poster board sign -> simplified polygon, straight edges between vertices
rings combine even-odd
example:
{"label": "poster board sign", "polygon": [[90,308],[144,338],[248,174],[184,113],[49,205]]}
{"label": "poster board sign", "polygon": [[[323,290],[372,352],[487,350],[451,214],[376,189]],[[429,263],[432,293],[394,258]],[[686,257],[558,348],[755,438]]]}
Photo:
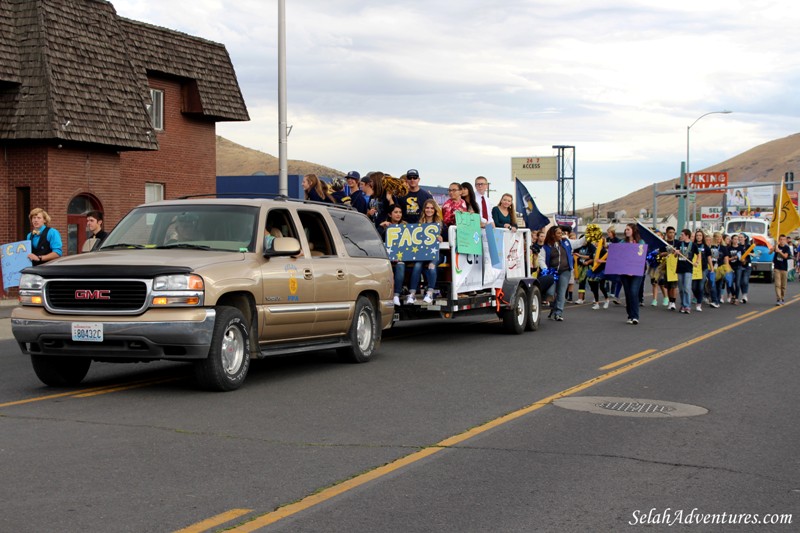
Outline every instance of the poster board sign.
{"label": "poster board sign", "polygon": [[504,256],[500,256],[501,261],[498,267],[493,266],[490,259],[489,244],[489,238],[484,234],[482,241],[483,247],[483,254],[482,258],[483,266],[483,280],[484,288],[502,288],[503,279],[504,277],[503,262]]}
{"label": "poster board sign", "polygon": [[18,287],[22,270],[27,267],[33,266],[31,260],[27,257],[31,252],[32,248],[30,240],[26,240],[5,244],[0,247],[0,260],[2,264],[3,282],[3,288]]}
{"label": "poster board sign", "polygon": [[458,230],[456,237],[456,249],[459,254],[466,254],[479,255],[483,253],[483,247],[481,241],[481,237],[482,231],[480,227],[480,215],[475,213],[461,212],[456,212],[456,225]]}
{"label": "poster board sign", "polygon": [[505,231],[503,237],[503,245],[504,259],[506,270],[506,279],[519,279],[525,277],[526,272],[525,253],[526,251],[525,240],[522,232],[517,232]]}
{"label": "poster board sign", "polygon": [[645,270],[645,264],[648,247],[646,244],[631,243],[609,243],[605,272],[607,274],[642,276]]}
{"label": "poster board sign", "polygon": [[428,223],[430,224],[393,224],[386,227],[385,242],[390,261],[437,261],[439,252],[438,236],[440,232],[438,224]]}
{"label": "poster board sign", "polygon": [[480,291],[483,287],[483,266],[482,255],[456,253],[452,254],[454,258],[452,266],[453,292],[455,294],[473,291]]}

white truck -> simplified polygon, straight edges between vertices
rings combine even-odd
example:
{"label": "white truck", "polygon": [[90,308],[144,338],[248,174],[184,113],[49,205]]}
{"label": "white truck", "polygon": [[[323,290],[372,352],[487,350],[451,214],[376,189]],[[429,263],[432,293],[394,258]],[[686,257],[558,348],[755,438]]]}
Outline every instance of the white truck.
{"label": "white truck", "polygon": [[756,241],[756,246],[751,254],[752,258],[751,262],[752,266],[751,277],[756,276],[762,276],[768,282],[772,282],[773,278],[773,262],[774,252],[771,250],[775,243],[769,234],[769,220],[757,217],[730,217],[725,221],[723,229],[723,234],[739,234],[744,233],[751,239],[755,236],[762,237],[765,241],[769,243],[768,247]]}
{"label": "white truck", "polygon": [[539,329],[543,289],[538,280],[532,276],[530,258],[531,234],[529,229],[520,229],[516,231],[496,230],[502,233],[502,249],[498,246],[499,263],[492,264],[485,230],[481,231],[484,251],[482,255],[463,254],[456,251],[457,227],[452,225],[448,230],[448,241],[440,243],[441,259],[437,285],[438,293],[430,305],[417,299],[417,304],[395,307],[395,320],[426,319],[438,317],[451,319],[458,315],[481,313],[495,313],[503,320],[503,328],[509,333],[520,334],[527,330],[534,331]]}

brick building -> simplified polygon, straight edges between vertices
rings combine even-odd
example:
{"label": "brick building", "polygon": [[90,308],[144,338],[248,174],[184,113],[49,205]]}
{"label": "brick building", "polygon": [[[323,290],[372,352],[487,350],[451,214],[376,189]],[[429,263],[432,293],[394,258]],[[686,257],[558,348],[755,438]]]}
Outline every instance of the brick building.
{"label": "brick building", "polygon": [[0,5],[0,201],[5,207],[0,213],[0,244],[24,239],[29,229],[28,214],[33,207],[43,207],[52,217],[51,225],[61,232],[67,254],[77,253],[86,237],[84,213],[94,208],[104,212],[109,230],[135,205],[151,200],[215,191],[216,159],[216,121],[243,121],[249,118],[228,53],[223,45],[185,34],[119,17],[110,3],[102,0],[1,0]]}

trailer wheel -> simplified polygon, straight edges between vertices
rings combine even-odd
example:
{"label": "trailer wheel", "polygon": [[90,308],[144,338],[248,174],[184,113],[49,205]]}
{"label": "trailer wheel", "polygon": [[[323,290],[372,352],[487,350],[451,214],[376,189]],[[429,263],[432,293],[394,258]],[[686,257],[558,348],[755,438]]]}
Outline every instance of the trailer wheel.
{"label": "trailer wheel", "polygon": [[538,286],[533,285],[530,289],[528,301],[528,319],[526,327],[527,331],[534,331],[538,330],[540,325],[541,303],[541,293]]}
{"label": "trailer wheel", "polygon": [[505,330],[509,333],[518,334],[522,334],[525,330],[528,319],[528,295],[522,286],[519,286],[514,293],[510,308],[505,311],[503,317],[503,323]]}

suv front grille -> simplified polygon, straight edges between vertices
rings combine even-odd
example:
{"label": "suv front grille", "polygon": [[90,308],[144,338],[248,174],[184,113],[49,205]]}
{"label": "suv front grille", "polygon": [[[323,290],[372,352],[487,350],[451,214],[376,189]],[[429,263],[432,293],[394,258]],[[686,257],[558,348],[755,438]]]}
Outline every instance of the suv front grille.
{"label": "suv front grille", "polygon": [[56,311],[79,310],[103,312],[108,311],[135,311],[145,307],[148,288],[144,281],[128,281],[106,280],[100,280],[84,280],[52,281],[46,284],[45,295],[48,307]]}

